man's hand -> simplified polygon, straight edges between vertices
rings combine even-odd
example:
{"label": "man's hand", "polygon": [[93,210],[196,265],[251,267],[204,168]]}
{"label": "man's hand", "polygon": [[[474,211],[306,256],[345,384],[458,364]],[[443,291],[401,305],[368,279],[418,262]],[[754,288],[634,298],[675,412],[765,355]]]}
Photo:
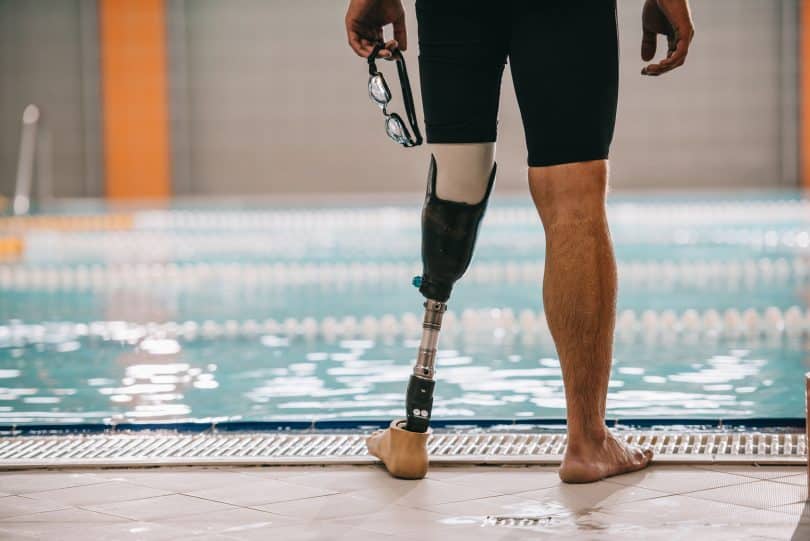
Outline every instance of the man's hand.
{"label": "man's hand", "polygon": [[393,23],[394,39],[385,43],[385,49],[380,50],[378,57],[389,58],[392,50],[398,48],[404,51],[407,47],[407,39],[405,21],[405,13],[400,0],[351,0],[346,14],[345,21],[349,44],[356,54],[365,58],[369,56],[376,42],[383,40],[383,27]]}
{"label": "man's hand", "polygon": [[688,0],[646,0],[642,12],[643,35],[641,53],[642,59],[647,62],[651,61],[654,57],[656,50],[658,33],[667,35],[668,45],[667,57],[660,62],[647,65],[642,70],[642,75],[657,76],[672,70],[684,64],[687,56],[689,47],[694,35],[694,29],[688,4]]}

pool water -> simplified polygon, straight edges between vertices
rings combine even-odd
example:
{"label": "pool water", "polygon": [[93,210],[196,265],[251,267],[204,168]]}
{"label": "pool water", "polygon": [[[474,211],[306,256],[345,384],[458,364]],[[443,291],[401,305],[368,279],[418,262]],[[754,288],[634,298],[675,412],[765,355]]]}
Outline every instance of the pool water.
{"label": "pool water", "polygon": [[[133,230],[86,232],[31,231],[25,234],[24,259],[0,264],[0,424],[83,423],[122,421],[386,419],[403,414],[403,393],[419,342],[422,298],[409,279],[419,272],[419,205],[281,208],[257,205],[236,209],[178,208],[135,212]],[[614,418],[731,418],[802,417],[810,340],[810,202],[798,194],[784,192],[741,196],[613,197],[608,208],[620,272],[619,313],[607,415]],[[440,343],[434,417],[448,419],[545,419],[565,417],[560,365],[542,316],[543,233],[533,207],[523,199],[496,196],[484,221],[473,266],[456,288]]]}

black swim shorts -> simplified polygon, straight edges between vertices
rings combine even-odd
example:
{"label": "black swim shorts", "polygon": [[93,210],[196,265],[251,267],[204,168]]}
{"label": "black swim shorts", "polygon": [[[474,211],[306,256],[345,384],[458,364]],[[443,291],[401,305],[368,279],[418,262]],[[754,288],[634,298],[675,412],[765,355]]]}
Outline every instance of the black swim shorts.
{"label": "black swim shorts", "polygon": [[508,58],[524,127],[529,166],[544,166],[607,158],[615,124],[618,87],[618,43],[615,0],[416,0],[420,54],[418,62],[428,143],[461,143],[492,142],[496,140],[498,106],[503,69]]}

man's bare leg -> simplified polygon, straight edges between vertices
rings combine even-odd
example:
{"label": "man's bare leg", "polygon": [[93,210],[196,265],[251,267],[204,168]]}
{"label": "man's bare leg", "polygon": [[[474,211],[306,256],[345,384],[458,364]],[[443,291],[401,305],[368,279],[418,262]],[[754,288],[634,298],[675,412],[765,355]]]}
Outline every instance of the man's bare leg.
{"label": "man's bare leg", "polygon": [[543,299],[547,319],[560,359],[565,389],[567,408],[568,443],[559,474],[562,481],[575,483],[590,482],[643,468],[649,463],[653,453],[623,443],[614,437],[605,425],[605,407],[612,356],[612,346],[616,309],[617,281],[616,266],[605,211],[607,180],[607,160],[529,168],[530,189],[546,233],[546,256],[543,286]]}

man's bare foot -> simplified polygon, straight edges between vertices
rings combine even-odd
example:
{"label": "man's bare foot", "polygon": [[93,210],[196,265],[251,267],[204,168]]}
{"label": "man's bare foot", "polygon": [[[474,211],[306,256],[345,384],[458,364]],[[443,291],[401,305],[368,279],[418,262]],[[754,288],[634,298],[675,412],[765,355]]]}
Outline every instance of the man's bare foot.
{"label": "man's bare foot", "polygon": [[609,430],[605,430],[605,435],[601,438],[580,442],[569,442],[559,471],[559,475],[562,481],[568,483],[591,483],[612,476],[628,473],[645,468],[651,461],[653,454],[651,450],[646,450],[624,443],[611,434]]}
{"label": "man's bare foot", "polygon": [[383,461],[388,471],[392,476],[405,479],[421,479],[427,474],[428,464],[427,441],[431,432],[421,433],[408,431],[403,428],[405,423],[404,419],[393,420],[388,429],[375,432],[367,438],[366,442],[369,453]]}

